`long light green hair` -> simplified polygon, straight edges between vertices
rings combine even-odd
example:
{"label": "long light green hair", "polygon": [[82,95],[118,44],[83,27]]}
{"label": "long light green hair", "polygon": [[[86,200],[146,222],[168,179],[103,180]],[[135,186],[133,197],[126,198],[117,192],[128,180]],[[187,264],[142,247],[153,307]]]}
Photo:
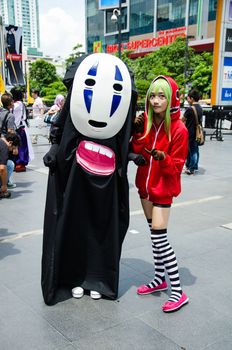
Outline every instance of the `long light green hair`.
{"label": "long light green hair", "polygon": [[146,103],[147,115],[148,119],[147,126],[144,137],[148,134],[152,126],[153,119],[154,113],[153,109],[150,103],[150,98],[152,93],[158,94],[159,90],[161,89],[167,99],[168,103],[165,115],[164,121],[164,125],[165,133],[167,134],[169,141],[171,140],[170,125],[171,125],[170,108],[172,94],[172,90],[168,82],[165,78],[158,78],[158,79],[152,82],[148,90],[146,98]]}

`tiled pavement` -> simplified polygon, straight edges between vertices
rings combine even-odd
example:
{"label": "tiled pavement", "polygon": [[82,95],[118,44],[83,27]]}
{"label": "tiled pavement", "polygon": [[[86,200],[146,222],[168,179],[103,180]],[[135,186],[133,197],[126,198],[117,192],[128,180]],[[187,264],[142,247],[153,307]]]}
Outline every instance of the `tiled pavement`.
{"label": "tiled pavement", "polygon": [[40,284],[40,267],[43,217],[47,177],[47,169],[43,168],[42,157],[49,147],[44,138],[39,138],[39,144],[34,147],[36,158],[30,165],[26,173],[13,174],[18,187],[12,191],[12,199],[0,200],[0,350],[7,350],[85,350],[119,350],[177,350],[232,350],[232,344],[232,208],[232,135],[227,131],[223,142],[207,139],[206,144],[201,148],[200,167],[199,173],[193,176],[182,175],[183,190],[181,196],[175,200],[171,215],[169,229],[169,237],[178,258],[180,274],[184,290],[190,299],[190,303],[176,313],[164,314],[161,309],[162,303],[167,300],[169,291],[146,296],[137,296],[135,287],[153,277],[153,269],[150,240],[147,225],[144,219],[134,183],[135,165],[130,165],[129,170],[131,209],[131,217],[130,226],[123,247],[120,275],[119,298],[115,301],[102,300],[94,301],[86,295],[80,300],[71,298],[54,306],[46,306],[42,298]]}

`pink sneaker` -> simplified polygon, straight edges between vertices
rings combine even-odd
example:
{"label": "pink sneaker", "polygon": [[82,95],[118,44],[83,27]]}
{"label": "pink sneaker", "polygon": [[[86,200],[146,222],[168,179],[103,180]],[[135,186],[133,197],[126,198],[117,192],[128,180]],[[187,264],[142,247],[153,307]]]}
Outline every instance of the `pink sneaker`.
{"label": "pink sneaker", "polygon": [[181,298],[176,302],[170,302],[168,301],[163,304],[162,308],[164,312],[170,312],[175,311],[179,309],[184,305],[188,303],[189,299],[184,292],[183,294],[182,292]]}
{"label": "pink sneaker", "polygon": [[166,281],[163,282],[159,285],[155,287],[151,288],[150,288],[146,285],[141,285],[137,290],[137,294],[142,295],[152,294],[150,293],[161,291],[169,289],[168,288]]}

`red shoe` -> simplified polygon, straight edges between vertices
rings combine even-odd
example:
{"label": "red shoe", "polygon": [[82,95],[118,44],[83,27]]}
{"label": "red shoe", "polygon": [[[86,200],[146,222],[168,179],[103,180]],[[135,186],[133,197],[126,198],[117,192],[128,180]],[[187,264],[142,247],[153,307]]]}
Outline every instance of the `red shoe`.
{"label": "red shoe", "polygon": [[26,170],[26,169],[25,165],[19,164],[18,163],[15,167],[15,172],[25,172]]}
{"label": "red shoe", "polygon": [[137,290],[137,294],[141,295],[145,295],[160,291],[167,290],[168,288],[166,281],[163,282],[159,285],[155,287],[151,288],[146,285],[141,285]]}
{"label": "red shoe", "polygon": [[168,301],[163,304],[162,308],[164,312],[169,312],[176,311],[182,307],[184,305],[188,303],[189,299],[184,292],[183,294],[182,292],[181,298],[176,302],[170,302]]}

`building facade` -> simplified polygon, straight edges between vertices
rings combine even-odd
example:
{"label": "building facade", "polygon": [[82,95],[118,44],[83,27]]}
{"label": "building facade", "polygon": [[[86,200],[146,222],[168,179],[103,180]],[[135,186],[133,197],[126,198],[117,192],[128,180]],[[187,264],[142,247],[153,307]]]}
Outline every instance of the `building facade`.
{"label": "building facade", "polygon": [[[189,41],[189,46],[195,47],[196,51],[213,51],[215,33],[217,2],[216,0],[121,0],[121,50],[127,49],[132,50],[134,57],[140,56],[158,49],[161,45],[166,45],[174,41],[177,36],[184,36],[188,35]],[[117,51],[118,47],[118,24],[112,21],[111,17],[115,8],[118,8],[119,0],[86,0],[86,45],[88,53],[95,52],[100,48],[101,51],[111,53]]]}
{"label": "building facade", "polygon": [[27,49],[34,48],[39,48],[40,46],[39,18],[38,0],[0,0],[0,16],[2,16],[2,20],[5,25],[9,24],[21,27],[23,28],[23,41],[24,45]]}

